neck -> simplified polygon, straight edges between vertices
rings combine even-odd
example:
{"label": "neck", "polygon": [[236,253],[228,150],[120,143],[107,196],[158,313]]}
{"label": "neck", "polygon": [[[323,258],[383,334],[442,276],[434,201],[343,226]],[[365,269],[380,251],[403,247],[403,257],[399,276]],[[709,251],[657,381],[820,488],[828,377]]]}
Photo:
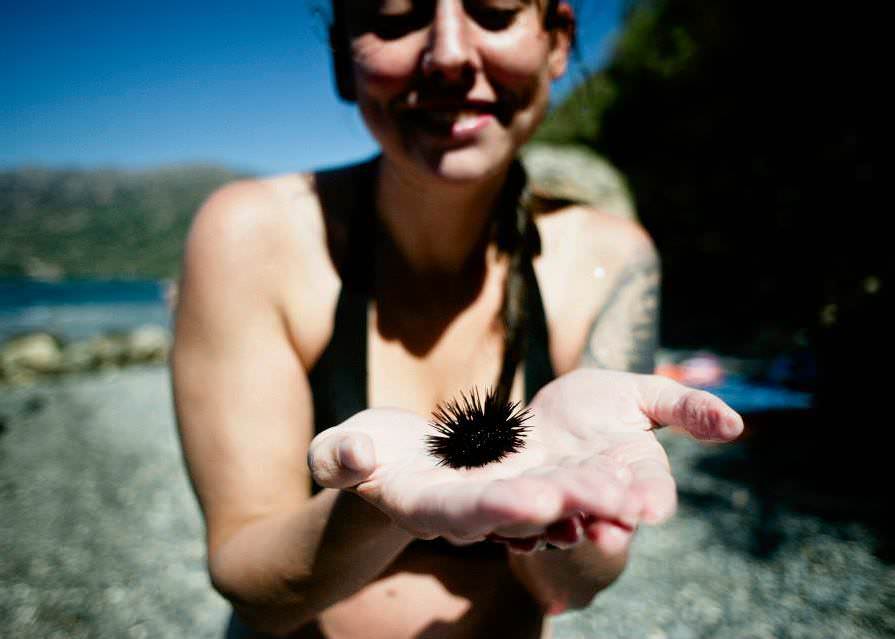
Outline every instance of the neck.
{"label": "neck", "polygon": [[383,156],[378,177],[377,208],[384,228],[395,250],[401,254],[402,260],[415,274],[441,276],[459,275],[484,258],[488,243],[486,235],[489,231],[493,209],[499,196],[507,174],[506,169],[482,181],[470,184],[455,184],[434,180],[429,177],[402,171]]}

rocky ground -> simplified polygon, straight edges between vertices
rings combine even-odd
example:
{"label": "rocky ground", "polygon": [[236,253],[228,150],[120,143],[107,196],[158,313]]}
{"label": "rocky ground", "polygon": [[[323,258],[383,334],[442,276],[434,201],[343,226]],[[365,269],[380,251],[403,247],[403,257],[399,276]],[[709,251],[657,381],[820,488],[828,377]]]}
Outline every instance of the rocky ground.
{"label": "rocky ground", "polygon": [[[159,366],[60,378],[28,387],[0,387],[0,636],[19,639],[155,637],[220,637],[228,608],[210,589],[204,571],[201,523],[179,458],[166,371]],[[668,525],[639,532],[628,571],[586,611],[562,615],[556,621],[557,639],[728,639],[878,639],[895,636],[895,584],[890,537],[884,532],[881,501],[841,495],[832,500],[756,461],[754,445],[709,447],[663,432],[680,483],[681,513]]]}

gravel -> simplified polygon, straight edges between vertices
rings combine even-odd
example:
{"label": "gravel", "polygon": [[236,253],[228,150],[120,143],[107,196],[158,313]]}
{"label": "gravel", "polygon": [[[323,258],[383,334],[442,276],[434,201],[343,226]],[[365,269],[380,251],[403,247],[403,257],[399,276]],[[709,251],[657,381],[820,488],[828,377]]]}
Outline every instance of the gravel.
{"label": "gravel", "polygon": [[7,423],[0,441],[0,510],[0,637],[35,639],[63,638],[220,637],[227,606],[209,587],[204,561],[203,528],[181,462],[172,415],[169,385],[163,368],[147,368],[90,376],[73,377],[27,389],[0,389],[0,413]]}
{"label": "gravel", "polygon": [[[201,521],[181,463],[172,414],[168,375],[163,368],[153,367],[65,378],[26,388],[0,387],[0,639],[221,637],[228,613],[226,603],[211,590],[205,571]],[[885,534],[876,518],[882,507],[817,509],[818,499],[792,499],[793,491],[750,472],[731,472],[729,468],[749,468],[749,446],[708,447],[672,434],[661,433],[679,481],[681,502],[678,516],[666,525],[639,530],[627,572],[586,610],[556,617],[556,639],[819,639],[871,639],[895,637],[895,576]]]}

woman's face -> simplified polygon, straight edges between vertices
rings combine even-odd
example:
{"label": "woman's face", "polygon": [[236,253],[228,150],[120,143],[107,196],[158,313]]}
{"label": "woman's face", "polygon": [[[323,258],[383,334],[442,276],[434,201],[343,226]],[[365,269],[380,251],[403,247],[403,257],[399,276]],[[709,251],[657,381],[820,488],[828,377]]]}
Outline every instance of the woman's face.
{"label": "woman's face", "polygon": [[[544,0],[342,0],[351,53],[353,89],[364,120],[390,160],[409,169],[417,168],[451,182],[474,180],[496,174],[506,167],[520,146],[528,140],[541,120],[548,104],[550,82],[565,71],[571,29],[544,30]],[[571,9],[561,4],[561,10],[572,24]]]}

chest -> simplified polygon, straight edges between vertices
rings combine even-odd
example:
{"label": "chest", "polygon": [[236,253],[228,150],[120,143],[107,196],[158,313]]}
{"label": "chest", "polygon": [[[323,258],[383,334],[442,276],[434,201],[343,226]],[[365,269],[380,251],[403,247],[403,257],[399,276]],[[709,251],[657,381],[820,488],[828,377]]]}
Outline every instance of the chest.
{"label": "chest", "polygon": [[[504,333],[498,315],[499,309],[486,304],[469,308],[452,318],[448,318],[440,325],[425,330],[400,332],[393,330],[389,318],[374,305],[370,306],[367,340],[367,396],[370,407],[385,406],[399,407],[422,414],[429,414],[437,404],[475,386],[482,389],[495,385],[501,370],[504,351]],[[522,398],[523,388],[517,383],[516,393]]]}
{"label": "chest", "polygon": [[[339,294],[328,342],[311,370],[310,379],[318,430],[340,423],[355,413],[370,407],[396,407],[429,416],[438,404],[474,387],[482,391],[496,385],[503,366],[505,347],[505,333],[502,321],[503,285],[498,284],[493,287],[485,286],[474,302],[449,312],[383,303],[377,295],[371,298],[344,288]],[[528,396],[527,389],[537,390],[555,376],[547,325],[539,290],[535,289],[528,305],[528,329],[525,334],[525,358],[516,368],[511,393],[512,401],[523,401]]]}
{"label": "chest", "polygon": [[[367,407],[398,407],[428,416],[439,403],[475,386],[482,390],[496,384],[503,364],[505,333],[500,315],[504,296],[504,279],[498,277],[488,281],[473,301],[449,312],[385,303],[378,295],[373,297],[344,288],[334,292],[329,327],[307,359],[311,364],[310,379],[318,430],[337,424]],[[591,311],[585,307],[568,308],[564,288],[577,285],[538,260],[531,266],[530,276],[535,282],[534,298],[527,306],[529,316],[525,358],[517,368],[511,393],[512,401],[523,401],[552,378],[575,368],[586,338],[586,317]]]}

